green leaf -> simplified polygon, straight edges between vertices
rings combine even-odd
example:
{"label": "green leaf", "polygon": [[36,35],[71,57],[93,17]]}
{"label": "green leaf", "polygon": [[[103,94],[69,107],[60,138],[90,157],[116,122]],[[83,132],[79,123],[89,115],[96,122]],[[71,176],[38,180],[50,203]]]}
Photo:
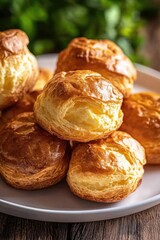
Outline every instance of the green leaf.
{"label": "green leaf", "polygon": [[142,43],[143,39],[139,30],[151,19],[158,15],[158,2],[153,3],[149,0],[124,0],[122,1],[116,0],[62,0],[58,1],[54,0],[0,0],[0,12],[1,20],[0,29],[2,30],[10,28],[20,28],[28,34],[31,42],[29,46],[36,54],[44,53],[50,51],[57,51],[65,47],[72,38],[80,36],[85,36],[96,39],[103,38],[108,38],[116,42],[117,41],[127,54],[135,60],[144,61],[144,59],[139,50]]}
{"label": "green leaf", "polygon": [[122,37],[117,40],[117,44],[122,48],[125,54],[129,56],[129,55],[133,54],[133,49],[130,42],[126,39]]}
{"label": "green leaf", "polygon": [[109,28],[114,27],[119,23],[120,19],[120,9],[117,5],[113,5],[113,6],[109,8],[106,10],[105,11],[105,19],[107,23],[108,27],[109,26],[111,27]]}
{"label": "green leaf", "polygon": [[41,54],[45,52],[50,52],[54,47],[54,39],[53,41],[49,39],[38,39],[40,40],[36,40],[33,45],[32,47],[33,51],[33,53],[37,55]]}
{"label": "green leaf", "polygon": [[71,21],[80,26],[84,26],[86,23],[88,19],[88,15],[87,17],[88,12],[87,8],[83,6],[79,5],[71,5],[73,6],[69,6],[66,8],[65,9],[63,14],[65,14],[66,18]]}
{"label": "green leaf", "polygon": [[33,23],[32,19],[28,18],[28,17],[25,13],[21,15],[20,14],[18,21],[19,19],[19,24],[20,28],[26,32],[30,37],[31,39],[31,36],[34,36],[36,32],[36,27]]}
{"label": "green leaf", "polygon": [[35,3],[26,9],[25,14],[27,16],[34,21],[46,21],[47,19],[47,13],[45,9],[42,7],[44,6],[42,6],[35,2]]}

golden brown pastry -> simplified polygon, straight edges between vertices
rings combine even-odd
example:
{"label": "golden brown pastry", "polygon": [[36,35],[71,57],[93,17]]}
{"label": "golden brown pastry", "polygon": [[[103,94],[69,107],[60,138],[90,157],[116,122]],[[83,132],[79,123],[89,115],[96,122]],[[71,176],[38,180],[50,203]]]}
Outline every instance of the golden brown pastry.
{"label": "golden brown pastry", "polygon": [[73,150],[68,172],[67,177],[67,181],[70,188],[73,193],[83,199],[99,202],[103,202],[107,203],[112,202],[116,202],[123,199],[136,190],[140,184],[144,173],[143,166],[146,162],[145,157],[145,153],[143,147],[134,139],[126,133],[117,131],[110,135],[107,139],[95,142],[90,143],[86,143],[80,144]]}
{"label": "golden brown pastry", "polygon": [[46,69],[40,68],[39,71],[39,73],[37,81],[31,92],[27,93],[16,103],[13,106],[9,107],[2,111],[2,115],[0,119],[0,129],[2,128],[5,123],[9,121],[17,115],[24,112],[32,112],[35,101],[37,97],[42,91],[44,86],[48,81],[53,74],[48,70]]}
{"label": "golden brown pastry", "polygon": [[124,113],[124,119],[123,123],[121,127],[121,130],[125,131],[132,135],[136,140],[140,142],[145,149],[146,153],[147,163],[150,164],[160,164],[160,94],[153,93],[149,93],[145,92],[147,93],[139,93],[131,95],[129,98],[124,101],[122,109]]}
{"label": "golden brown pastry", "polygon": [[37,91],[39,92],[42,91],[45,85],[51,78],[53,74],[50,70],[44,68],[40,68],[39,71],[38,79],[37,80],[32,90],[32,92],[34,91],[38,92]]}
{"label": "golden brown pastry", "polygon": [[104,77],[109,80],[120,90],[124,97],[128,97],[133,87],[134,80],[136,79],[136,70],[130,60],[126,57],[122,51],[114,42],[107,40],[93,40],[85,38],[74,38],[71,42],[66,49],[65,49],[59,54],[56,71],[54,72],[57,73],[62,71],[79,70],[91,70],[100,73]]}
{"label": "golden brown pastry", "polygon": [[[9,107],[2,111],[1,117],[0,120],[0,129],[8,122],[12,119],[16,117],[19,114],[25,112],[33,112],[33,108],[36,98],[35,93],[34,91],[34,95],[30,94],[25,94],[23,98],[21,99],[16,103],[13,106]],[[36,93],[38,93],[37,91]]]}
{"label": "golden brown pastry", "polygon": [[104,138],[110,134],[115,130],[118,129],[122,122],[123,115],[121,110],[122,98],[122,94],[108,81],[99,74],[88,70],[78,70],[76,71],[64,72],[54,75],[45,87],[43,91],[38,97],[35,103],[34,108],[35,116],[38,123],[47,131],[63,139],[82,142],[87,142],[92,140]]}
{"label": "golden brown pastry", "polygon": [[50,134],[38,126],[35,122],[33,113],[23,113],[19,115],[13,120],[4,127],[0,132],[0,173],[4,180],[11,185],[16,188],[24,189],[28,190],[39,189],[47,187],[52,185],[58,182],[65,177],[68,167],[67,146],[67,142],[59,139],[55,136],[50,135]]}
{"label": "golden brown pastry", "polygon": [[1,110],[11,105],[16,102],[22,97],[24,93],[31,89],[34,85],[36,81],[38,74],[38,67],[36,59],[29,51],[27,47],[29,40],[26,34],[20,30],[16,29],[11,29],[13,30],[8,30],[0,33],[0,110]]}

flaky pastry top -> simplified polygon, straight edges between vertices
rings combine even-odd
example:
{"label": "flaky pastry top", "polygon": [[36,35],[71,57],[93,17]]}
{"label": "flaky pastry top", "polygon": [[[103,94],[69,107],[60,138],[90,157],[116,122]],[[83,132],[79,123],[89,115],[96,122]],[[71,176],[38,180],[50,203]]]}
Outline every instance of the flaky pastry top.
{"label": "flaky pastry top", "polygon": [[88,70],[76,70],[78,71],[61,72],[55,75],[49,82],[46,86],[43,94],[47,95],[49,91],[51,97],[56,98],[62,100],[62,99],[66,100],[72,97],[72,98],[77,97],[85,97],[94,98],[100,100],[104,102],[110,101],[121,101],[123,98],[122,94],[113,85],[106,79],[99,74],[95,72]]}
{"label": "flaky pastry top", "polygon": [[123,123],[121,127],[121,130],[125,131],[132,135],[136,140],[140,142],[145,149],[147,158],[147,163],[150,164],[160,164],[160,94],[145,92],[141,93],[139,93],[131,95],[128,99],[124,100],[122,107],[122,112],[123,110],[124,116]]}
{"label": "flaky pastry top", "polygon": [[11,168],[16,168],[15,171],[26,174],[31,175],[40,171],[40,170],[53,165],[54,164],[58,166],[59,165],[59,161],[65,157],[67,144],[66,142],[61,140],[45,131],[36,124],[32,111],[27,113],[23,113],[19,115],[5,126],[0,132],[0,153],[1,163],[3,167],[7,166]]}
{"label": "flaky pastry top", "polygon": [[[90,142],[92,143],[79,144],[74,150],[72,158],[76,159],[80,158],[80,166],[79,170],[83,173],[89,172],[96,174],[102,174],[107,173],[107,175],[117,174],[119,172],[122,174],[128,174],[132,168],[136,170],[141,166],[143,166],[146,162],[145,157],[145,153],[143,147],[134,139],[128,134],[120,131],[116,131],[107,138],[103,140]],[[77,166],[79,165],[77,160]]]}
{"label": "flaky pastry top", "polygon": [[143,166],[146,162],[144,149],[139,143],[128,134],[120,131],[114,131],[108,138],[93,142],[80,144],[73,150],[67,176],[67,182],[72,192],[76,195],[84,199],[90,200],[98,202],[116,202],[126,197],[134,191],[141,183],[144,171]]}
{"label": "flaky pastry top", "polygon": [[107,80],[97,73],[89,70],[75,70],[77,71],[61,72],[53,76],[53,78],[46,85],[41,93],[36,100],[34,107],[34,111],[37,122],[48,131],[52,134],[64,139],[82,142],[85,142],[102,138],[108,135],[115,130],[121,125],[123,116],[121,108],[123,97],[116,87],[113,86],[110,81]]}
{"label": "flaky pastry top", "polygon": [[16,55],[25,52],[27,48],[26,48],[29,42],[28,35],[27,37],[26,33],[18,29],[9,29],[11,30],[1,31],[0,34],[0,59],[6,58],[7,57],[11,55]]}
{"label": "flaky pastry top", "polygon": [[[82,38],[77,38],[73,39],[66,49],[65,49],[61,52],[59,57],[61,61],[57,64],[57,68],[56,72],[62,71],[61,70],[61,69],[65,71],[70,70],[74,70],[74,64],[75,65],[75,69],[78,69],[76,65],[76,57],[77,59],[81,59],[86,62],[84,64],[89,62],[92,64],[102,64],[108,71],[115,72],[121,75],[123,75],[132,79],[136,79],[136,71],[133,65],[130,60],[126,57],[122,50],[113,42],[109,40],[94,40],[81,37]],[[70,63],[71,65],[70,59],[74,58],[73,59],[75,58],[75,64],[74,63],[74,61],[71,66]],[[82,69],[80,65],[79,64],[80,69]],[[94,69],[90,69],[93,70],[94,72]]]}
{"label": "flaky pastry top", "polygon": [[[132,126],[138,129],[138,127],[140,132],[142,129],[146,129],[146,131],[142,133],[144,137],[144,134],[148,135],[149,131],[154,137],[155,135],[155,138],[159,136],[160,138],[160,94],[145,92],[142,93],[132,94],[128,99],[124,100],[122,107],[123,110],[125,114],[124,117],[124,125],[126,121],[131,123],[127,126],[129,127]],[[156,132],[152,132],[154,128]],[[130,113],[130,114],[127,113],[131,112]]]}

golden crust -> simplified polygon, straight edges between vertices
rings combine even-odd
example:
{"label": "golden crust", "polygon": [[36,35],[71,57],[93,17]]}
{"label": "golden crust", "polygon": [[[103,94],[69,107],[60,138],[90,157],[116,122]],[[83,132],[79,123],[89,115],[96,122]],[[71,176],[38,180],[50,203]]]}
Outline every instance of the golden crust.
{"label": "golden crust", "polygon": [[19,114],[25,112],[33,112],[33,108],[36,98],[36,93],[34,91],[34,95],[30,93],[31,94],[25,94],[22,99],[20,99],[17,103],[10,107],[9,107],[2,111],[0,122],[0,129],[8,122],[12,119],[16,117]]}
{"label": "golden crust", "polygon": [[102,138],[107,136],[121,125],[123,116],[121,109],[122,100],[123,98],[121,93],[108,81],[99,74],[88,70],[78,70],[76,71],[64,72],[54,75],[45,87],[43,91],[38,97],[35,103],[34,108],[35,116],[37,121],[41,126],[52,134],[54,134],[63,139],[82,142],[85,142]]}
{"label": "golden crust", "polygon": [[59,54],[56,71],[54,72],[57,73],[62,71],[79,70],[91,70],[100,73],[104,77],[111,81],[122,93],[124,97],[128,97],[133,87],[134,80],[136,79],[136,72],[135,68],[131,62],[124,54],[120,48],[113,42],[108,40],[92,40],[85,38],[74,38],[71,42],[66,49],[65,49]]}
{"label": "golden crust", "polygon": [[136,140],[140,142],[145,149],[146,151],[147,163],[150,164],[160,164],[160,94],[150,93],[145,92],[147,93],[140,93],[131,95],[128,99],[126,99],[123,103],[122,109],[124,113],[124,120],[120,130],[122,130],[132,135]]}
{"label": "golden crust", "polygon": [[39,68],[39,73],[37,81],[31,92],[27,93],[16,103],[14,105],[3,110],[2,113],[0,121],[0,129],[9,121],[17,115],[24,112],[33,112],[33,108],[35,101],[37,97],[42,91],[44,86],[48,81],[52,75],[52,73],[48,70],[43,68]]}
{"label": "golden crust", "polygon": [[11,185],[16,188],[31,190],[44,188],[52,185],[58,182],[65,177],[68,167],[67,146],[67,142],[61,140],[56,137],[51,135],[42,129],[36,124],[34,119],[33,114],[28,112],[19,115],[13,120],[4,127],[0,132],[0,173],[7,183]]}
{"label": "golden crust", "polygon": [[37,79],[38,73],[38,66],[36,58],[31,54],[27,48],[28,38],[25,33],[19,30],[7,30],[9,31],[0,32],[0,67],[1,71],[0,72],[0,110],[1,110],[13,104],[19,100],[27,91],[31,90]]}
{"label": "golden crust", "polygon": [[81,198],[88,200],[99,202],[116,202],[123,199],[136,190],[141,182],[144,173],[143,166],[146,162],[145,157],[145,153],[143,147],[134,139],[131,136],[124,132],[116,131],[107,138],[107,139],[95,142],[90,143],[80,144],[73,150],[68,172],[67,177],[67,182],[70,188],[73,193]]}
{"label": "golden crust", "polygon": [[26,33],[18,29],[12,29],[8,30],[5,31],[1,32],[0,33],[0,59],[6,58],[9,56],[16,55],[21,53],[25,53],[27,50],[27,48],[26,48],[29,42],[28,35],[27,37]]}
{"label": "golden crust", "polygon": [[53,74],[50,70],[43,68],[41,68],[40,67],[39,72],[38,78],[32,90],[32,92],[34,91],[38,91],[38,92],[42,91],[45,85],[51,78]]}

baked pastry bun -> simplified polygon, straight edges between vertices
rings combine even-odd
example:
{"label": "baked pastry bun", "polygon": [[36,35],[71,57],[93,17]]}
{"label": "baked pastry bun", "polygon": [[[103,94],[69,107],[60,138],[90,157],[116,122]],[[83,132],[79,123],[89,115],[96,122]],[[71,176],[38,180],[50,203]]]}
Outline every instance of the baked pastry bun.
{"label": "baked pastry bun", "polygon": [[134,66],[130,60],[126,57],[121,49],[113,42],[109,40],[93,40],[85,38],[74,38],[71,42],[66,49],[65,49],[59,54],[56,71],[54,72],[57,73],[62,71],[79,70],[91,70],[100,73],[104,77],[112,82],[113,85],[117,87],[124,96],[124,97],[128,97],[133,87],[134,80],[136,79],[136,70]]}
{"label": "baked pastry bun", "polygon": [[76,71],[62,72],[55,75],[53,77],[44,88],[43,92],[38,96],[34,106],[34,111],[37,122],[47,131],[63,139],[82,142],[87,142],[92,140],[99,139],[106,137],[114,131],[119,128],[122,122],[123,115],[121,110],[121,106],[123,97],[121,93],[108,81],[99,74],[88,70],[78,70]]}
{"label": "baked pastry bun", "polygon": [[32,92],[34,91],[38,91],[38,92],[42,91],[45,85],[51,78],[53,74],[50,70],[43,68],[41,68],[40,67],[39,72],[38,78],[32,90]]}
{"label": "baked pastry bun", "polygon": [[13,120],[4,127],[0,132],[0,173],[4,180],[12,186],[16,188],[30,190],[39,189],[43,188],[48,187],[60,181],[66,175],[68,167],[67,142],[59,139],[55,136],[50,135],[50,134],[38,126],[35,122],[33,113],[23,113],[19,115]]}
{"label": "baked pastry bun", "polygon": [[2,111],[2,112],[0,120],[0,129],[8,122],[12,119],[16,117],[19,114],[25,112],[33,112],[33,107],[36,99],[35,92],[34,95],[30,94],[25,94],[22,99],[21,99],[16,103],[13,106],[9,107]]}
{"label": "baked pastry bun", "polygon": [[146,162],[145,157],[145,153],[143,147],[134,139],[126,133],[118,131],[115,131],[106,139],[96,142],[79,144],[73,151],[72,154],[67,175],[67,182],[69,186],[71,191],[80,198],[97,202],[102,202],[107,203],[116,202],[123,199],[136,190],[140,184],[144,173],[143,166]]}
{"label": "baked pastry bun", "polygon": [[20,30],[16,29],[11,29],[13,30],[8,30],[0,33],[0,70],[1,68],[0,75],[0,110],[1,110],[11,105],[16,102],[22,97],[24,93],[31,89],[34,85],[36,81],[38,74],[38,67],[36,59],[29,51],[27,47],[29,40],[26,34]]}
{"label": "baked pastry bun", "polygon": [[123,102],[123,105],[122,109],[124,113],[124,120],[120,130],[122,130],[132,135],[136,140],[140,142],[145,149],[147,162],[149,164],[160,164],[160,94],[144,92],[145,93],[139,93],[131,95],[130,97]]}
{"label": "baked pastry bun", "polygon": [[13,106],[9,107],[2,111],[2,116],[0,120],[0,129],[2,128],[5,123],[9,121],[17,115],[24,112],[33,112],[33,108],[35,101],[37,97],[42,91],[45,84],[46,84],[53,74],[48,70],[43,68],[39,68],[39,73],[37,81],[31,92],[27,93],[16,103]]}

